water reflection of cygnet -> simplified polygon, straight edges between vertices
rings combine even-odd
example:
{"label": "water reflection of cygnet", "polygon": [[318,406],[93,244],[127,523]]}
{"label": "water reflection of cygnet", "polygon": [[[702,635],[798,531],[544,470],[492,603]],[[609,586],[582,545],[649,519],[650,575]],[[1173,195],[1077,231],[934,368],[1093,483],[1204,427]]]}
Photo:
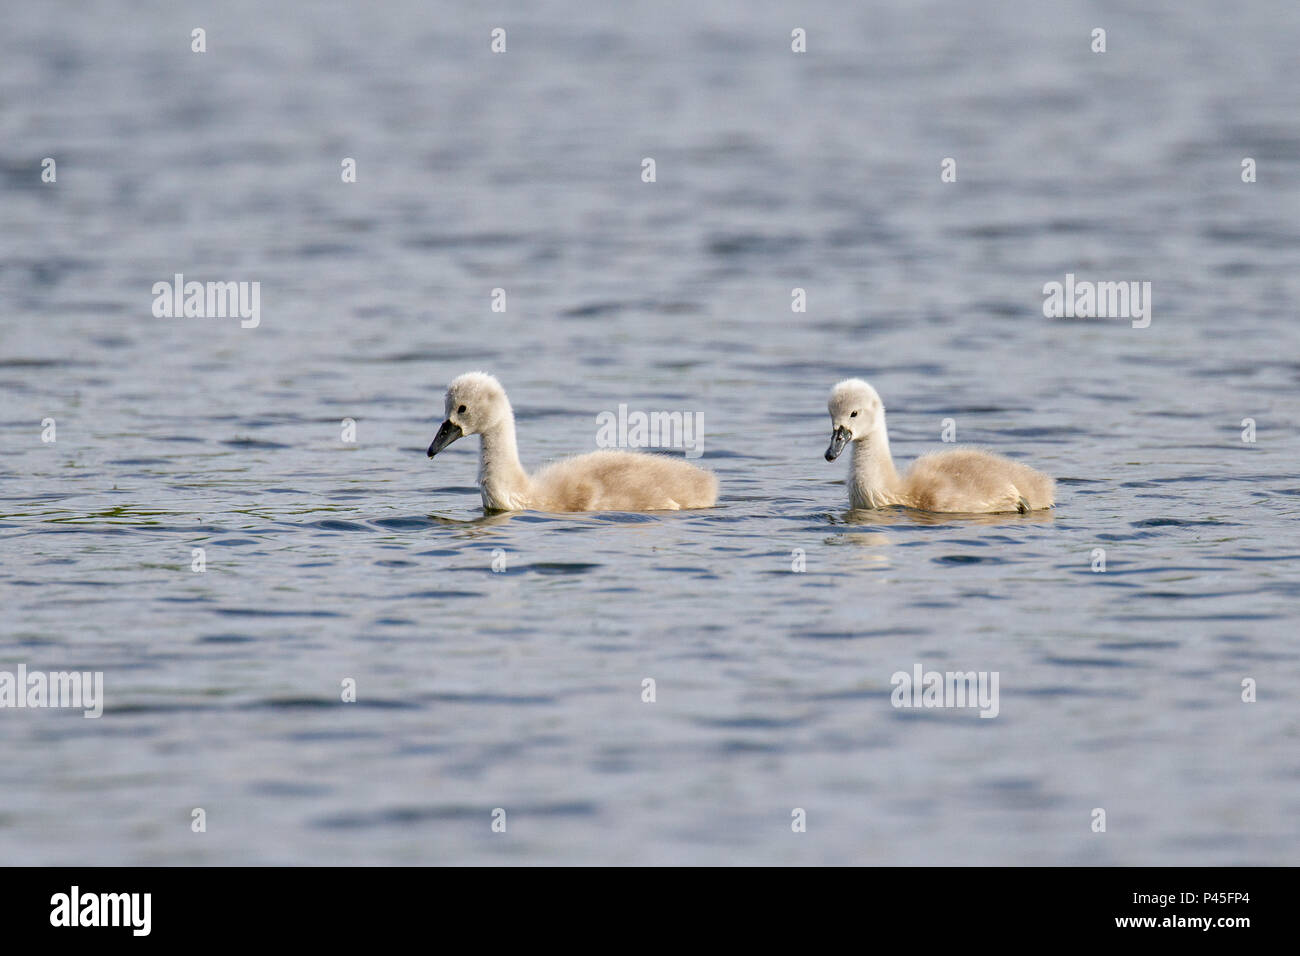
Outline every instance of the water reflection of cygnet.
{"label": "water reflection of cygnet", "polygon": [[[531,523],[559,523],[569,527],[580,522],[594,527],[610,524],[607,513],[569,513],[550,515],[543,513],[519,511],[490,512],[468,519],[461,519],[430,512],[427,517],[435,525],[449,529],[468,537],[481,537],[494,535],[508,521],[519,520]],[[628,523],[619,522],[621,527],[629,527]]]}
{"label": "water reflection of cygnet", "polygon": [[493,534],[496,527],[524,514],[523,512],[495,512],[468,519],[460,519],[448,517],[434,513],[428,515],[429,520],[439,526],[458,531],[468,537],[481,537]]}
{"label": "water reflection of cygnet", "polygon": [[892,566],[888,550],[894,542],[890,536],[882,532],[848,532],[825,539],[826,544],[836,546],[847,546],[860,549],[856,556],[861,563],[872,568],[883,568]]}
{"label": "water reflection of cygnet", "polygon": [[859,509],[843,512],[837,519],[845,524],[896,528],[919,525],[930,526],[949,526],[955,529],[973,525],[1013,525],[1029,523],[1040,524],[1053,522],[1057,513],[1053,510],[1039,510],[1026,513],[939,513],[894,507],[882,509]]}

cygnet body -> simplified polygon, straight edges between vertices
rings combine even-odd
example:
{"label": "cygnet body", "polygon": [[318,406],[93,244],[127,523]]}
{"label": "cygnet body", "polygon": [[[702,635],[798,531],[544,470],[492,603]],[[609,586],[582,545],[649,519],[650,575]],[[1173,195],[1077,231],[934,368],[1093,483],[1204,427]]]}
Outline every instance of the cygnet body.
{"label": "cygnet body", "polygon": [[916,460],[906,474],[899,476],[890,454],[884,406],[874,388],[861,379],[848,379],[834,386],[828,403],[833,437],[824,457],[832,462],[850,442],[853,448],[849,487],[851,508],[866,509],[900,506],[931,512],[956,513],[1026,512],[1054,507],[1054,480],[1021,463],[978,449],[958,449],[928,454]]}
{"label": "cygnet body", "polygon": [[498,379],[484,372],[469,372],[454,379],[448,387],[445,400],[445,419],[427,452],[430,459],[460,437],[477,434],[481,437],[479,482],[484,508],[490,511],[538,510],[551,512],[679,510],[712,507],[717,501],[718,481],[712,473],[683,461],[662,455],[616,450],[599,451],[553,462],[530,476],[519,461],[513,409]]}

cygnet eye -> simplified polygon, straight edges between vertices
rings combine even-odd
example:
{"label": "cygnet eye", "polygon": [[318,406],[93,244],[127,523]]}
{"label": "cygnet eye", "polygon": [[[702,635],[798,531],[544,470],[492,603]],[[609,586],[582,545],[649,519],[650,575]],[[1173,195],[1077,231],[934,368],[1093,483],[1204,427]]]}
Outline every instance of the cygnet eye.
{"label": "cygnet eye", "polygon": [[467,407],[464,405],[460,405],[458,409],[458,414],[463,414],[467,411]]}
{"label": "cygnet eye", "polygon": [[857,417],[858,413],[859,412],[855,411],[851,413],[850,417]]}

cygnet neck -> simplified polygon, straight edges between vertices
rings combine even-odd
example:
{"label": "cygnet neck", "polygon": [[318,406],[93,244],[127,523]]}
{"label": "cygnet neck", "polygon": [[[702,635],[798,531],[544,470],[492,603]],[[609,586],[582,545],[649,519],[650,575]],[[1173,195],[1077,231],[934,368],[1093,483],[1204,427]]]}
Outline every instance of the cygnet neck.
{"label": "cygnet neck", "polygon": [[886,427],[882,416],[881,424],[865,438],[853,441],[852,476],[850,490],[851,505],[856,508],[877,508],[890,504],[901,483],[892,459]]}
{"label": "cygnet neck", "polygon": [[514,499],[527,495],[530,485],[528,476],[519,459],[513,410],[507,410],[501,419],[481,434],[479,481],[485,504],[488,508],[512,509],[518,507]]}

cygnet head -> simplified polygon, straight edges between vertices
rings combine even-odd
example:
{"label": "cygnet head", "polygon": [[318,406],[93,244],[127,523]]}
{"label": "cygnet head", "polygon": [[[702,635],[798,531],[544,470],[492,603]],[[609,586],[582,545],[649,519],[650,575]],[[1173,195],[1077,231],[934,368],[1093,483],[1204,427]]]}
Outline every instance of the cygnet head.
{"label": "cygnet head", "polygon": [[458,377],[449,384],[445,398],[445,418],[426,454],[431,458],[455,441],[463,437],[488,431],[512,414],[504,389],[495,377],[483,372],[469,372]]}
{"label": "cygnet head", "polygon": [[865,381],[855,378],[842,381],[833,387],[828,403],[828,410],[831,418],[832,432],[830,444],[825,453],[826,461],[834,461],[848,443],[865,439],[877,430],[884,428],[884,407],[876,391]]}

